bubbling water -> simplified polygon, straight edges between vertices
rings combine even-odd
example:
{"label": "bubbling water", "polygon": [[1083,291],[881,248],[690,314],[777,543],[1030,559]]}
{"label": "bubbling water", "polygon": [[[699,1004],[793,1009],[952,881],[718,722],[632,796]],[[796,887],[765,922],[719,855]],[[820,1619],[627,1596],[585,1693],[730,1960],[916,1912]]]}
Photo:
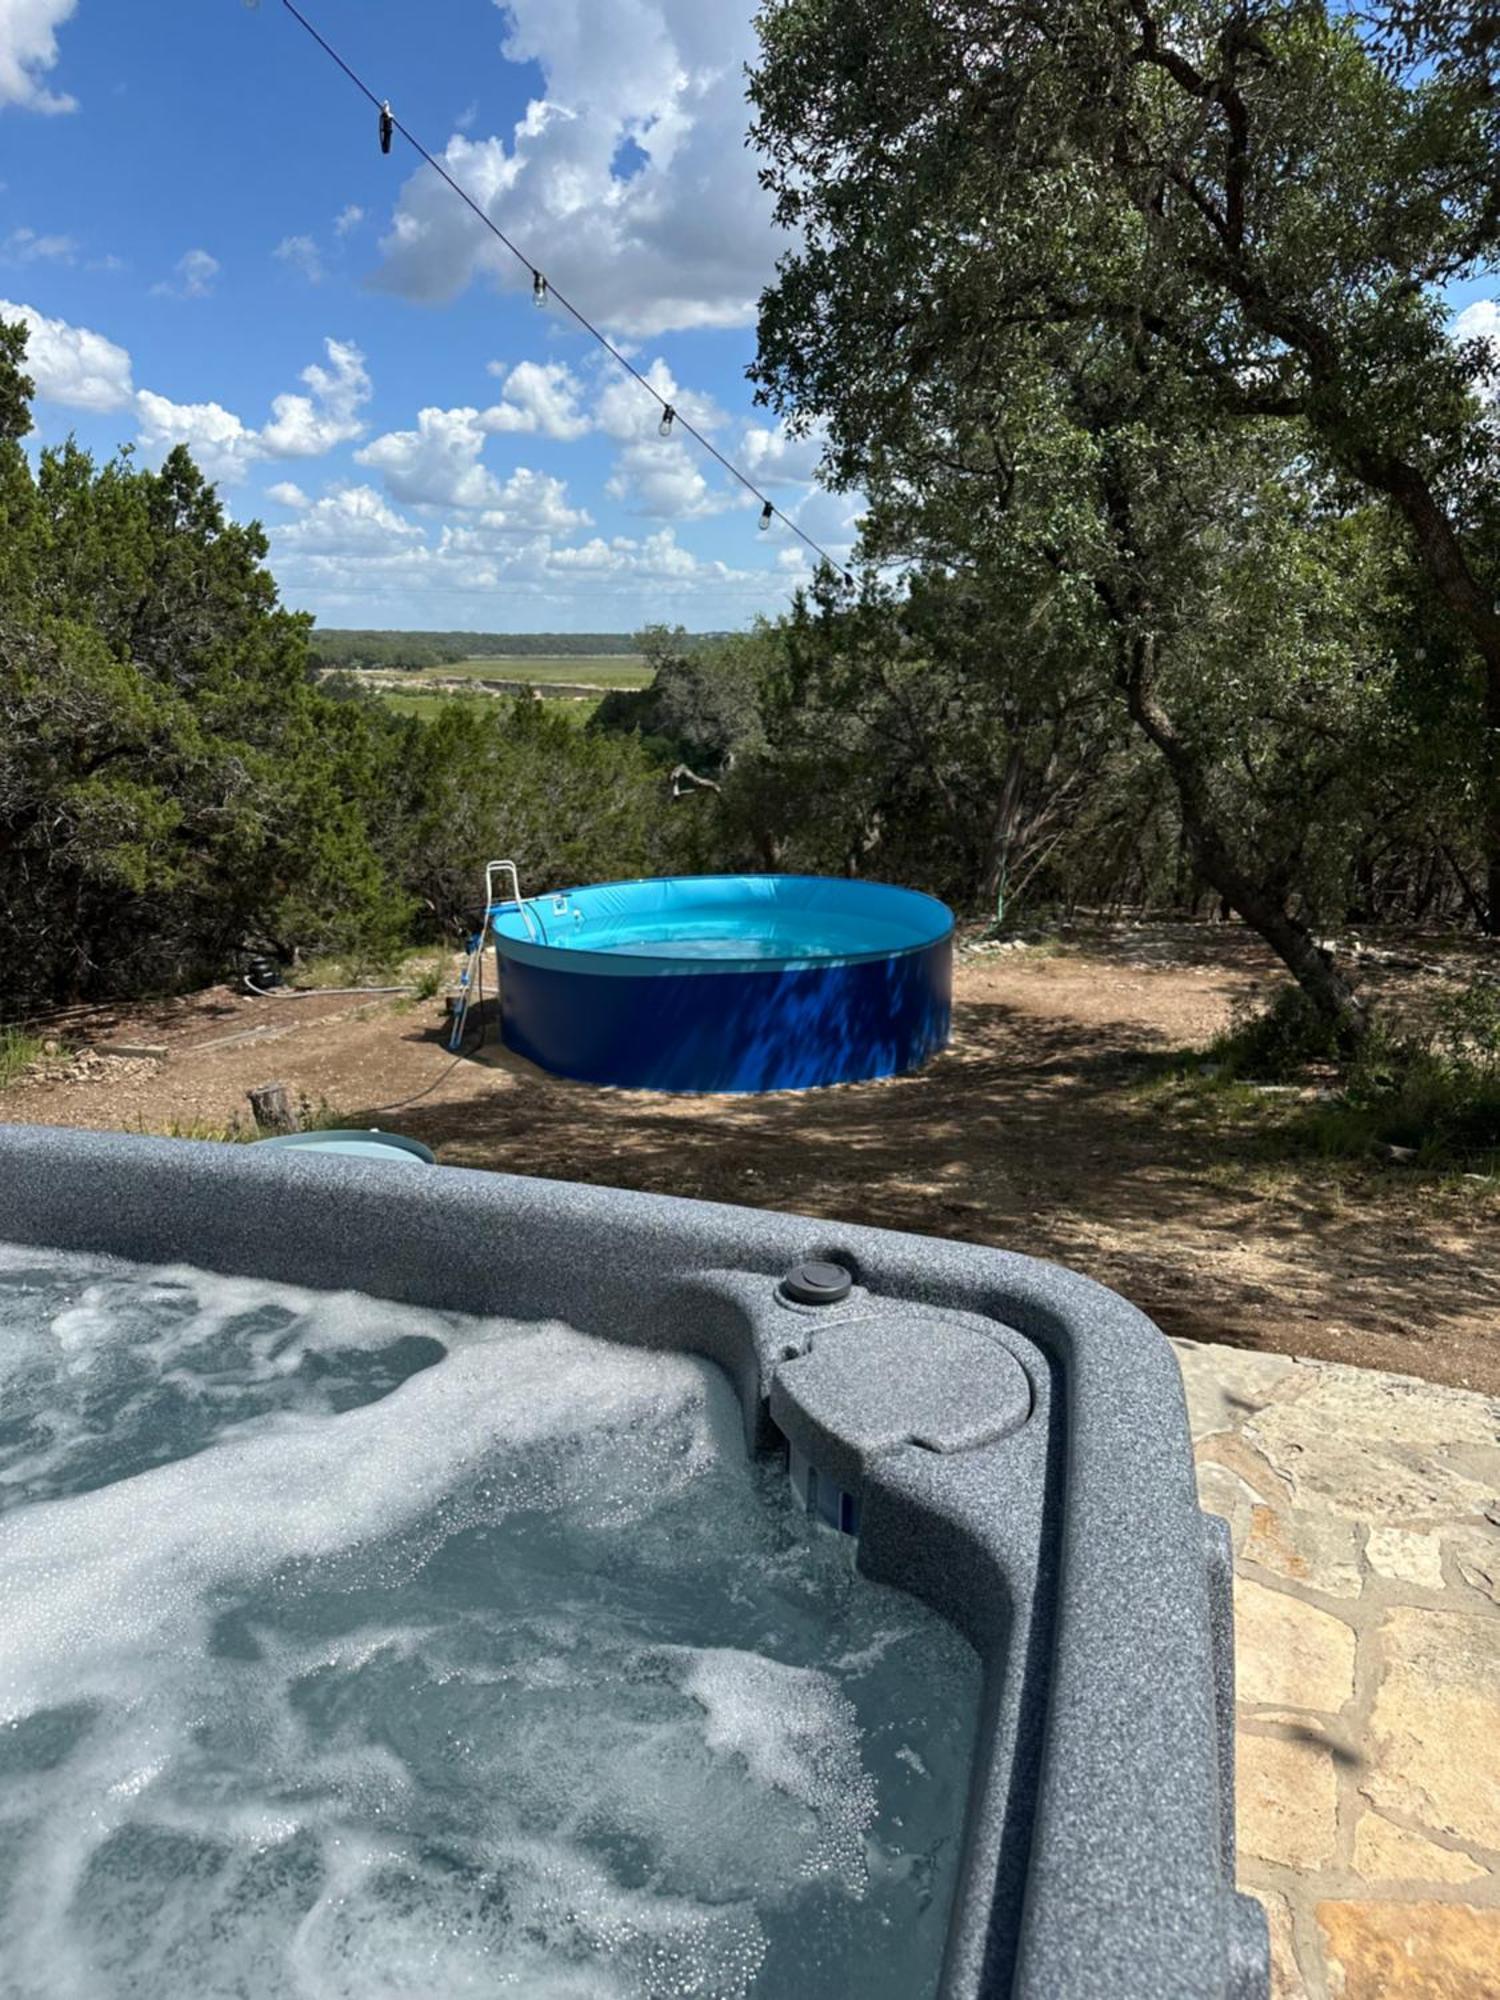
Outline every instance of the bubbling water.
{"label": "bubbling water", "polygon": [[856,1576],[845,1544],[797,1514],[776,1471],[745,1462],[733,1390],[710,1363],[606,1343],[561,1326],[487,1320],[172,1268],[0,1248],[0,2000],[371,2000],[517,1994],[532,2000],[731,2000],[804,1992],[908,2000],[934,1991],[953,1886],[977,1696],[977,1661],[953,1630],[911,1600]]}

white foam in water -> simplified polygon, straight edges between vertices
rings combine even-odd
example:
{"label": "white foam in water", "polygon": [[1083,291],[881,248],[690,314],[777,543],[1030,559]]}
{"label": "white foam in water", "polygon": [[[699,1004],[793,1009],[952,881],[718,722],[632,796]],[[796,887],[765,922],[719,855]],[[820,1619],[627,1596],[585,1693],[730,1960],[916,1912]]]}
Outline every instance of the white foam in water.
{"label": "white foam in water", "polygon": [[0,2000],[384,2000],[522,1994],[529,2000],[739,2000],[797,1992],[911,2000],[936,1989],[978,1687],[974,1656],[940,1620],[853,1574],[846,1544],[795,1513],[778,1473],[746,1464],[732,1389],[711,1365],[538,1326],[414,1310],[366,1298],[0,1247]]}

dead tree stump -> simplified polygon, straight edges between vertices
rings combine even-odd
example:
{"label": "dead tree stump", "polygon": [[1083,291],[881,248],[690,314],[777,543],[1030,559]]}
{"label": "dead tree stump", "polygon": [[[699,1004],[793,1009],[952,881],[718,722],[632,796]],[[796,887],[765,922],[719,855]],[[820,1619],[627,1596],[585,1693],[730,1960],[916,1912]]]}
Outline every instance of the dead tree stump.
{"label": "dead tree stump", "polygon": [[257,1128],[263,1133],[275,1135],[292,1133],[299,1129],[298,1122],[290,1101],[289,1087],[285,1082],[272,1081],[250,1089],[247,1094]]}

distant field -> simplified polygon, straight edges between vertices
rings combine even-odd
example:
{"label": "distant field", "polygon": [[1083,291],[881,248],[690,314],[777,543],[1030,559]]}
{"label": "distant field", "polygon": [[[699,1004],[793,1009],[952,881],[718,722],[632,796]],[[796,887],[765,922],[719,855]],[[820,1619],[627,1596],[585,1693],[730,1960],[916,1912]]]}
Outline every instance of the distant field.
{"label": "distant field", "polygon": [[556,682],[589,684],[612,688],[640,688],[648,684],[650,675],[641,655],[577,655],[500,658],[492,657],[465,660],[440,667],[420,670],[420,680],[448,677],[476,677],[543,685]]}
{"label": "distant field", "polygon": [[[433,689],[426,692],[398,693],[381,690],[376,697],[397,713],[431,720],[445,704],[471,698],[441,689]],[[582,727],[594,712],[598,702],[585,699],[554,698],[548,704],[570,721]]]}

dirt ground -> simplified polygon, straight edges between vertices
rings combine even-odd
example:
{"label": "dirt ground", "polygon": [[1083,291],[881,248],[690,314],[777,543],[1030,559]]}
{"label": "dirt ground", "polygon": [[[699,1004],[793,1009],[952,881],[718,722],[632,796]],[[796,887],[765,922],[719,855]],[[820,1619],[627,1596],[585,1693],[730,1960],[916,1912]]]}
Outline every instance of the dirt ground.
{"label": "dirt ground", "polygon": [[77,1015],[55,1027],[72,1045],[124,1041],[164,1045],[164,1059],[96,1055],[0,1092],[0,1119],[195,1135],[246,1116],[245,1091],[273,1077],[346,1122],[376,1124],[424,1139],[446,1163],[724,1200],[985,1242],[1065,1261],[1125,1293],[1171,1334],[1402,1372],[1461,1387],[1500,1391],[1500,1186],[1308,1160],[1274,1160],[1243,1126],[1204,1116],[1148,1085],[1151,1056],[1208,1041],[1244,997],[1269,988],[1276,975],[1257,942],[1235,928],[1123,927],[1090,932],[1058,952],[1020,949],[959,958],[953,1046],[919,1075],[887,1082],[760,1097],[674,1098],[580,1086],[548,1077],[501,1049],[491,1007],[479,1051],[455,1064],[444,1049],[441,1004],[333,994],[255,999],[222,987],[170,1003]]}

